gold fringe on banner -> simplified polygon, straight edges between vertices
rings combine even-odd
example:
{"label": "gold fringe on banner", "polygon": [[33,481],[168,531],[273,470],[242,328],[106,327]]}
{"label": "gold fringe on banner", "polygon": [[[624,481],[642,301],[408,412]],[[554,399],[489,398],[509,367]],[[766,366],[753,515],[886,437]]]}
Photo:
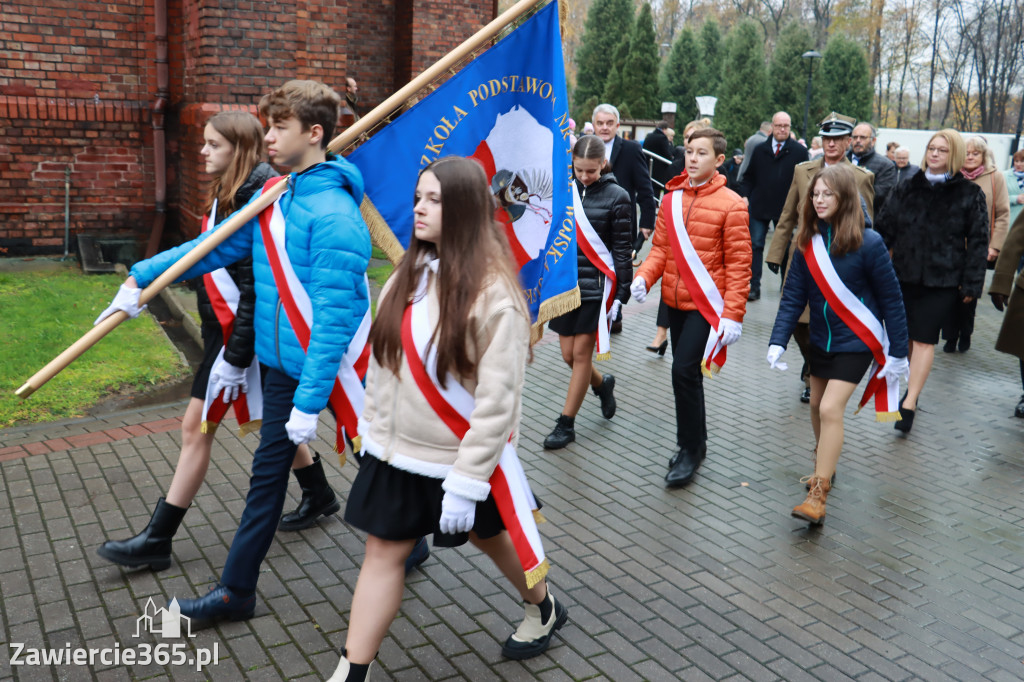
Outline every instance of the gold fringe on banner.
{"label": "gold fringe on banner", "polygon": [[219,423],[215,422],[207,421],[203,421],[201,425],[200,432],[203,434],[214,434],[219,426]]}
{"label": "gold fringe on banner", "polygon": [[404,249],[399,242],[388,225],[367,195],[364,194],[360,209],[362,215],[369,228],[372,240],[385,254],[391,263],[397,266],[404,254]]}
{"label": "gold fringe on banner", "polygon": [[609,351],[604,353],[600,353],[596,355],[596,361],[603,361],[610,360],[612,356],[611,352]]}
{"label": "gold fringe on banner", "polygon": [[890,422],[897,422],[902,420],[901,414],[897,411],[893,412],[876,413],[876,421],[885,423]]}
{"label": "gold fringe on banner", "polygon": [[531,332],[531,345],[535,344],[542,337],[544,330],[543,325],[549,320],[569,312],[579,307],[581,303],[580,292],[578,285],[573,289],[541,302],[538,314],[537,322],[532,325]]}

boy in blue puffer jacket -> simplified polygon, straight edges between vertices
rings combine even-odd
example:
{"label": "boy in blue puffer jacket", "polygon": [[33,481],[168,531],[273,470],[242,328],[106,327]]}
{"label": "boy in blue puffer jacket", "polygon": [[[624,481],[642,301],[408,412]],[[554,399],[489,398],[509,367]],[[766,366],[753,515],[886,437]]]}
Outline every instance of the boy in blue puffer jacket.
{"label": "boy in blue puffer jacket", "polygon": [[[365,275],[371,252],[370,235],[358,209],[363,195],[363,180],[357,168],[342,158],[327,155],[326,148],[334,130],[340,98],[332,89],[318,82],[293,80],[261,99],[260,112],[270,125],[265,140],[270,161],[291,170],[287,190],[273,206],[238,230],[181,277],[185,281],[252,255],[256,294],[255,330],[257,355],[268,370],[263,387],[264,411],[260,443],[255,452],[246,505],[218,586],[198,600],[179,600],[182,614],[201,621],[249,619],[254,613],[256,585],[260,566],[268,551],[284,505],[289,470],[298,445],[315,439],[319,412],[327,406],[341,362],[370,305]],[[195,239],[136,264],[109,312],[119,308],[134,316],[138,314],[138,292],[215,230],[211,230]],[[296,313],[291,301],[308,297],[307,332],[293,328]],[[291,289],[280,290],[281,268],[273,272],[279,261],[294,273]],[[277,225],[280,238],[265,244],[260,220]]]}

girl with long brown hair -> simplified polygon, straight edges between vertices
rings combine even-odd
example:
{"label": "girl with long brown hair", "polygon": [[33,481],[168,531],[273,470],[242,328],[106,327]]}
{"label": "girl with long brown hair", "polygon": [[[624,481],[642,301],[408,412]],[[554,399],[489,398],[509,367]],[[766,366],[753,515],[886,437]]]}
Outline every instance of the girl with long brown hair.
{"label": "girl with long brown hair", "polygon": [[524,372],[529,353],[529,318],[508,244],[493,218],[494,204],[482,166],[469,159],[445,156],[426,167],[419,177],[414,202],[414,231],[408,251],[380,294],[377,317],[370,334],[373,350],[366,381],[366,400],[359,428],[362,445],[360,468],[347,499],[345,521],[368,534],[365,555],[353,597],[346,646],[331,682],[363,680],[402,602],[404,564],[418,538],[432,533],[434,546],[453,547],[470,542],[491,557],[525,601],[525,619],[501,650],[506,657],[522,660],[545,652],[554,633],[567,620],[567,609],[550,595],[543,577],[547,563],[528,578],[508,532],[506,520],[496,501],[502,492],[489,484],[519,423]]}
{"label": "girl with long brown hair", "polygon": [[[157,501],[149,524],[140,534],[123,541],[107,541],[96,550],[101,557],[127,567],[147,566],[153,570],[162,570],[170,566],[172,540],[205,477],[209,465],[217,422],[203,423],[203,408],[209,394],[228,402],[247,390],[246,371],[254,361],[254,338],[253,323],[255,295],[251,256],[224,269],[238,291],[238,300],[229,338],[225,339],[222,322],[208,290],[205,278],[194,279],[205,354],[196,372],[182,425],[182,446],[167,496]],[[207,194],[205,208],[210,229],[243,205],[277,173],[263,161],[263,129],[258,119],[247,111],[218,112],[204,127],[204,145],[200,153],[205,160],[205,170],[212,178]],[[299,509],[283,517],[282,530],[296,530],[313,525],[320,516],[337,512],[341,505],[327,483],[319,457],[313,459],[307,446],[299,447],[293,466],[303,492]]]}
{"label": "girl with long brown hair", "polygon": [[[906,323],[900,290],[883,241],[875,231],[865,228],[864,214],[853,171],[841,164],[821,168],[812,179],[810,196],[803,206],[794,259],[787,276],[766,359],[773,368],[785,368],[778,362],[806,305],[810,307],[810,339],[811,423],[816,443],[814,473],[805,479],[809,490],[805,502],[793,509],[792,515],[819,525],[824,519],[826,502],[844,440],[843,413],[858,383],[877,357],[872,352],[872,343],[862,335],[870,322],[881,321],[888,341],[879,344],[886,357],[878,376],[900,378],[908,368]],[[897,419],[894,404],[883,418]]]}

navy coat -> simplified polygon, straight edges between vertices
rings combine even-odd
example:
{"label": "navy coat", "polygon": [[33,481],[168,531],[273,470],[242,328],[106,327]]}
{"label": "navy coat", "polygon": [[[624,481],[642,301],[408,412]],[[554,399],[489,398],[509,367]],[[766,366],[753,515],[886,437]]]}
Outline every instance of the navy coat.
{"label": "navy coat", "polygon": [[[893,357],[906,357],[908,353],[908,332],[901,290],[884,243],[880,235],[872,229],[865,229],[862,247],[844,255],[830,257],[836,272],[850,291],[859,298],[884,325],[889,338],[889,355]],[[796,250],[785,284],[782,297],[769,344],[786,347],[805,306],[809,304],[810,314],[810,339],[815,346],[827,352],[868,352],[868,348],[832,309],[810,273],[802,251]],[[831,227],[819,222],[819,228],[827,245],[831,244]]]}

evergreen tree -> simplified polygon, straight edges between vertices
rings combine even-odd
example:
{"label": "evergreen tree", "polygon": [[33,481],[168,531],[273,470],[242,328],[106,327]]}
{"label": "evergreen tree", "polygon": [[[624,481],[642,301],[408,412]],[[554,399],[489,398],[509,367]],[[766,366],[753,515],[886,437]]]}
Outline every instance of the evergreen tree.
{"label": "evergreen tree", "polygon": [[756,131],[763,120],[771,115],[766,77],[766,69],[761,30],[754,21],[746,20],[736,25],[730,32],[726,42],[726,57],[723,67],[723,78],[716,109],[715,126],[724,133],[730,147],[742,147],[746,138]]}
{"label": "evergreen tree", "polygon": [[622,35],[611,56],[609,71],[603,91],[600,96],[601,101],[609,103],[619,108],[625,102],[626,86],[625,69],[630,46],[630,31]]}
{"label": "evergreen tree", "polygon": [[631,0],[594,0],[587,15],[582,39],[576,54],[577,80],[573,96],[573,108],[579,121],[589,120],[592,110],[582,111],[586,102],[591,98],[600,98],[604,92],[612,64],[608,57],[614,52],[622,37],[629,35],[633,22],[633,6]]}
{"label": "evergreen tree", "polygon": [[657,79],[660,61],[650,4],[645,2],[636,18],[630,38],[629,49],[621,75],[624,88],[623,102],[635,117],[651,119],[660,117],[660,104]]}
{"label": "evergreen tree", "polygon": [[837,32],[828,42],[824,52],[820,72],[820,81],[816,76],[815,81],[820,83],[829,108],[839,113],[861,120],[870,120],[872,113],[872,101],[873,93],[867,57],[859,44]]}
{"label": "evergreen tree", "polygon": [[722,86],[723,64],[725,53],[721,30],[716,20],[709,18],[702,26],[700,36],[700,65],[696,73],[697,78],[694,87],[694,96],[718,96]]}
{"label": "evergreen tree", "polygon": [[813,40],[808,29],[794,22],[785,26],[779,35],[769,67],[769,85],[771,96],[771,110],[790,113],[793,124],[793,132],[798,136],[804,136],[803,123],[806,95],[808,68],[814,68],[816,76],[812,90],[806,135],[814,136],[818,123],[827,112],[820,70],[820,60],[803,59],[802,55],[814,47]]}
{"label": "evergreen tree", "polygon": [[659,78],[660,97],[662,101],[677,103],[677,120],[684,123],[696,118],[697,110],[695,102],[697,75],[701,63],[695,35],[689,27],[685,27],[679,34],[674,43],[668,59],[662,68]]}

